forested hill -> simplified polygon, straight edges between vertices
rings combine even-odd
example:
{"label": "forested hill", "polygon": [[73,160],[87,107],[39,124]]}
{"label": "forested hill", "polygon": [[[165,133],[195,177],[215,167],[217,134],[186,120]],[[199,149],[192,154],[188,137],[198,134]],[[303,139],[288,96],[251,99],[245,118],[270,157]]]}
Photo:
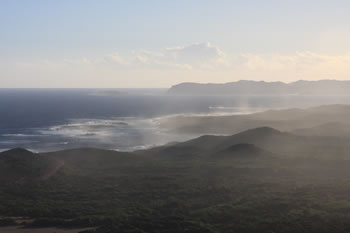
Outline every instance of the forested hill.
{"label": "forested hill", "polygon": [[[79,228],[92,227],[86,233],[154,233],[225,233],[229,232],[250,233],[269,233],[273,232],[286,233],[302,232],[307,233],[345,233],[350,229],[350,198],[348,194],[350,189],[350,147],[347,139],[336,136],[297,135],[266,127],[259,127],[229,136],[204,136],[188,141],[131,153],[85,148],[37,154],[23,149],[15,149],[0,153],[0,232],[6,232],[1,226],[16,225],[11,227],[30,229],[34,232],[39,228],[46,227]],[[33,221],[21,223],[14,221],[14,217],[27,217]]]}

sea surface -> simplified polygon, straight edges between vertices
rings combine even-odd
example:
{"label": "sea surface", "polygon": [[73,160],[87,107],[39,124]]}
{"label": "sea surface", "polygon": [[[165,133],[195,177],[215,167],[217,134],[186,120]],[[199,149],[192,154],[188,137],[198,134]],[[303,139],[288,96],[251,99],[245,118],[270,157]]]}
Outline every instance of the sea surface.
{"label": "sea surface", "polygon": [[187,140],[200,135],[181,135],[168,132],[157,123],[161,118],[176,115],[229,115],[249,113],[271,109],[297,107],[306,107],[327,104],[350,104],[349,96],[258,96],[173,96],[166,93],[167,89],[0,89],[0,151],[18,147],[22,147],[34,151],[43,152],[82,147],[93,147],[124,151],[131,151],[164,144],[170,142]]}

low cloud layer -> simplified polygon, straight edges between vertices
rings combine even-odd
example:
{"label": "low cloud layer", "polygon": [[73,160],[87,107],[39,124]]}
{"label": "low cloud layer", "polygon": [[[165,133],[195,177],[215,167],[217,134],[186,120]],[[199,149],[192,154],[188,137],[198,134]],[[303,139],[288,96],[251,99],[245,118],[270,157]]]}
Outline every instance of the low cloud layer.
{"label": "low cloud layer", "polygon": [[273,81],[278,80],[288,82],[303,79],[309,80],[328,79],[337,79],[341,80],[350,79],[350,53],[345,53],[341,55],[329,55],[306,51],[297,52],[289,55],[277,54],[230,54],[206,41],[205,43],[197,43],[181,46],[177,46],[155,50],[143,50],[124,52],[115,51],[104,56],[96,57],[70,58],[53,60],[27,61],[0,61],[0,73],[3,87],[113,87],[167,87],[180,82],[190,81],[195,82],[228,82],[243,79]]}

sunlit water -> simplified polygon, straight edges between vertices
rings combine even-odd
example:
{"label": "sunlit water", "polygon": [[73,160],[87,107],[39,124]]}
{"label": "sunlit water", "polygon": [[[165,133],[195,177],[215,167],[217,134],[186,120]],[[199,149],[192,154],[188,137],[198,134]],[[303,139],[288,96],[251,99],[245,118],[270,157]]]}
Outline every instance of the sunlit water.
{"label": "sunlit water", "polygon": [[133,89],[111,90],[73,89],[0,89],[0,151],[16,147],[22,147],[36,151],[51,151],[63,149],[82,147],[94,147],[125,151],[131,151],[164,144],[170,142],[187,140],[200,135],[182,135],[171,133],[160,127],[158,123],[161,118],[176,115],[227,115],[254,112],[272,108],[305,107],[323,104],[344,103],[350,103],[350,97],[290,96],[279,97],[275,96],[262,97],[258,96],[169,96],[164,89]]}

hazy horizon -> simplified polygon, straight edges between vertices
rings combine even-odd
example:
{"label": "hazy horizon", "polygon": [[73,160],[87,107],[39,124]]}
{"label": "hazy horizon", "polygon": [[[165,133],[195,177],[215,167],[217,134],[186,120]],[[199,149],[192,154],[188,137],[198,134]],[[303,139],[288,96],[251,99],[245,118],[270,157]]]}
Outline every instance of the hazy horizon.
{"label": "hazy horizon", "polygon": [[275,81],[290,82],[300,80],[314,80],[329,79],[344,80],[349,79],[350,46],[348,42],[350,38],[349,26],[350,18],[348,11],[350,5],[349,1],[295,1],[284,2],[272,0],[262,2],[254,0],[250,1],[164,1],[131,2],[115,1],[57,1],[49,3],[43,0],[27,2],[14,0],[0,2],[0,88],[166,88],[182,82],[214,83],[223,83],[240,80]]}
{"label": "hazy horizon", "polygon": [[119,90],[117,89],[124,90],[129,90],[146,89],[153,90],[151,89],[158,90],[163,90],[165,91],[171,88],[180,84],[192,83],[195,84],[227,84],[241,82],[243,81],[248,82],[261,82],[269,84],[277,83],[290,84],[300,82],[316,82],[331,81],[340,82],[344,81],[346,82],[350,82],[350,78],[345,80],[331,79],[309,80],[303,79],[291,81],[287,82],[278,80],[274,81],[257,80],[241,79],[232,81],[224,82],[188,82],[184,82],[176,83],[170,86],[162,87],[108,87],[56,87],[0,87],[0,89],[92,89],[90,90],[97,89],[104,89],[109,90],[107,89]]}

